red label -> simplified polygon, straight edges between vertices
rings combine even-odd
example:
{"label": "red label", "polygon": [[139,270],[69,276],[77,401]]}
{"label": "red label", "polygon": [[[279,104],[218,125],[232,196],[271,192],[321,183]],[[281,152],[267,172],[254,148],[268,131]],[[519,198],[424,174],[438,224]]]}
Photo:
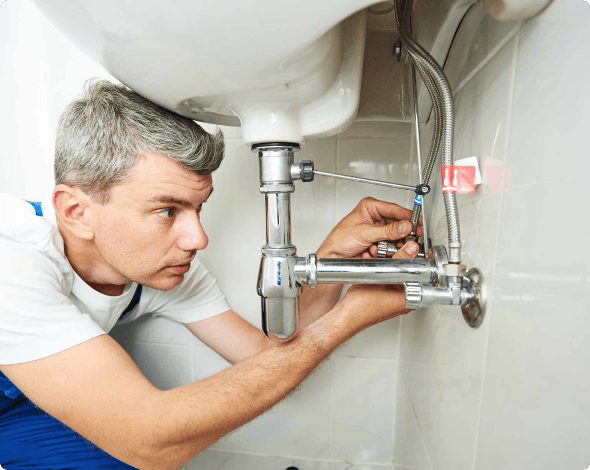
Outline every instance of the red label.
{"label": "red label", "polygon": [[475,166],[465,166],[443,165],[441,169],[442,185],[443,193],[456,193],[463,194],[475,192]]}

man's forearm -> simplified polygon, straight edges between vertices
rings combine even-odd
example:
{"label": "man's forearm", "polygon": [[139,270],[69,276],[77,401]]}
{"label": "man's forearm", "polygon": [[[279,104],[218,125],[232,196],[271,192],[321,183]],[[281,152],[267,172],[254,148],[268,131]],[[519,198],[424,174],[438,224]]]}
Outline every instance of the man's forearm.
{"label": "man's forearm", "polygon": [[318,284],[315,288],[311,289],[308,285],[303,287],[300,297],[300,328],[304,328],[311,324],[321,317],[327,312],[332,309],[339,299],[342,291],[342,284]]}
{"label": "man's forearm", "polygon": [[[339,299],[341,294],[343,285],[335,283],[333,284],[319,284],[313,289],[308,286],[303,287],[300,298],[300,328],[304,328],[317,320],[334,306]],[[334,256],[330,251],[323,246],[316,251],[316,256],[321,258]]]}
{"label": "man's forearm", "polygon": [[353,315],[348,315],[342,303],[338,306],[316,322],[301,331],[295,339],[289,343],[277,344],[257,355],[209,378],[186,386],[163,392],[155,406],[158,424],[157,441],[159,445],[157,461],[166,463],[172,468],[182,465],[223,436],[246,423],[270,408],[294,389],[339,345],[365,327],[352,319]]}

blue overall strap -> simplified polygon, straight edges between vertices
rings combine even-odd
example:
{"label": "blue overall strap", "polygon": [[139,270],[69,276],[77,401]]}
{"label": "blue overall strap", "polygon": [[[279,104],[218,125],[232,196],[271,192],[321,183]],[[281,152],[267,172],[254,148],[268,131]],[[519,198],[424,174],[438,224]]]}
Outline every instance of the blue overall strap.
{"label": "blue overall strap", "polygon": [[123,312],[119,318],[120,319],[122,318],[128,313],[139,303],[141,295],[142,289],[142,285],[138,283],[136,290],[132,299],[130,303],[126,309]]}
{"label": "blue overall strap", "polygon": [[41,204],[41,202],[36,202],[28,201],[27,199],[26,203],[27,202],[33,206],[34,207],[36,216],[43,216]]}

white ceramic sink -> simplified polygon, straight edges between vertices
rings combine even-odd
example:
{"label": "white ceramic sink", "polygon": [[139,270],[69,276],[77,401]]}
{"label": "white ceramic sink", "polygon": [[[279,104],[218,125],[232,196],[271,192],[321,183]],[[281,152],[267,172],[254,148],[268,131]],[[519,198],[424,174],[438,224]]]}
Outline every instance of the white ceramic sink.
{"label": "white ceramic sink", "polygon": [[142,95],[164,107],[196,120],[219,124],[242,126],[243,138],[247,144],[276,141],[302,143],[309,137],[332,135],[341,131],[354,120],[358,108],[366,26],[366,7],[375,0],[312,0],[260,2],[232,0],[222,1],[162,0],[76,0],[35,0],[36,5],[92,58],[103,65],[113,76]]}

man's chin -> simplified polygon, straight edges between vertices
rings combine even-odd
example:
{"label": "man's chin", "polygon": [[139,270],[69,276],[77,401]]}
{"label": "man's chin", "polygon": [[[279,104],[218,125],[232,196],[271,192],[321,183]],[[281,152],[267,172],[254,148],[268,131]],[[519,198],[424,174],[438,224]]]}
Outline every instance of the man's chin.
{"label": "man's chin", "polygon": [[181,284],[184,279],[184,274],[178,274],[173,276],[160,279],[151,279],[144,282],[138,282],[147,287],[162,291],[169,291]]}

